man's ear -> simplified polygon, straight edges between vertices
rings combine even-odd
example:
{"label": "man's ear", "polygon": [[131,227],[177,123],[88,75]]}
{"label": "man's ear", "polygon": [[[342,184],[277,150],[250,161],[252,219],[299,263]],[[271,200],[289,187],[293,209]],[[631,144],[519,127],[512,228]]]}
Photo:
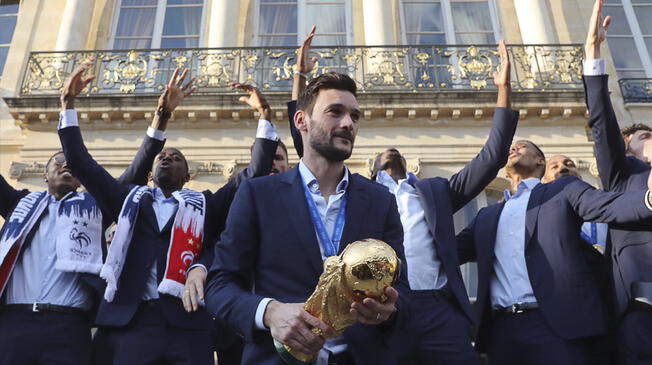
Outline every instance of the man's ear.
{"label": "man's ear", "polygon": [[296,128],[300,131],[306,132],[307,130],[307,121],[306,116],[307,118],[307,114],[304,110],[299,110],[295,113],[294,118],[294,123]]}
{"label": "man's ear", "polygon": [[185,175],[183,182],[184,180],[184,184],[188,182],[189,182],[190,178],[189,172],[187,175],[186,173],[186,177]]}
{"label": "man's ear", "polygon": [[149,182],[153,181],[153,173],[150,171],[148,174],[147,181]]}

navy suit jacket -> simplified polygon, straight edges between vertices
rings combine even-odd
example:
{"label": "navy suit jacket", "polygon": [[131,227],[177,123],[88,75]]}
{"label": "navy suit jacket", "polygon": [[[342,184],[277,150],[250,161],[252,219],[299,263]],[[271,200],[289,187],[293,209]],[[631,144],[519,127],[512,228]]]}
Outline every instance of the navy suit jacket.
{"label": "navy suit jacket", "polygon": [[432,235],[438,258],[441,262],[448,280],[448,286],[465,314],[472,323],[475,317],[471,307],[461,274],[456,246],[453,214],[478,195],[494,178],[507,161],[510,146],[516,129],[518,118],[518,112],[504,108],[496,108],[494,115],[494,124],[487,141],[481,152],[461,170],[449,179],[439,177],[419,180],[415,186],[421,200],[427,224]]}
{"label": "navy suit jacket", "polygon": [[[101,301],[96,320],[97,325],[121,327],[128,324],[140,305],[152,263],[157,262],[158,283],[162,280],[167,259],[167,254],[174,217],[171,217],[166,226],[160,231],[152,204],[151,195],[145,195],[141,201],[132,239],[118,286],[118,290],[113,302]],[[72,171],[95,197],[104,214],[117,221],[125,198],[133,186],[127,186],[117,183],[91,156],[84,145],[79,127],[68,127],[58,131],[68,163]],[[242,179],[235,179],[233,183],[227,184],[216,192],[204,191],[207,204],[204,229],[204,243],[202,251],[194,264],[202,264],[208,268],[213,260],[213,247],[218,235],[223,229],[225,220],[238,183]],[[211,329],[214,325],[204,309],[190,313],[186,312],[180,299],[172,296],[162,294],[157,302],[166,323],[177,327],[195,329]],[[268,173],[271,167],[277,142],[264,139],[256,139],[251,166],[241,174],[251,177]]]}
{"label": "navy suit jacket", "polygon": [[[590,113],[589,124],[593,135],[596,160],[601,180],[604,190],[620,192],[641,190],[647,188],[647,180],[650,170],[650,165],[632,156],[626,156],[624,143],[609,95],[607,74],[599,76],[584,76],[584,80],[587,104]],[[632,295],[632,284],[637,283],[645,283],[652,286],[652,231],[649,226],[626,226],[610,224],[610,243],[607,247],[607,253],[612,267],[613,281],[616,297],[616,307],[618,314],[624,313],[631,301]]]}
{"label": "navy suit jacket", "polygon": [[[146,184],[148,173],[155,157],[164,145],[164,141],[160,141],[146,135],[138,150],[136,155],[129,166],[118,179],[119,184]],[[15,189],[7,183],[4,177],[0,176],[0,214],[3,218],[8,219],[16,206],[21,199],[29,193],[27,189],[19,190]],[[96,275],[82,274],[83,282],[91,287],[95,292],[98,300],[103,291],[103,280]],[[26,237],[25,243],[21,249],[21,255],[31,242],[45,212],[38,219]],[[113,220],[107,216],[103,216],[103,228],[106,228]],[[103,255],[106,256],[106,248],[104,244],[104,234],[101,234]]]}
{"label": "navy suit jacket", "polygon": [[[581,226],[585,220],[610,223],[625,223],[651,219],[652,213],[645,205],[645,191],[625,193],[614,193],[597,190],[590,185],[574,177],[567,176],[547,184],[539,184],[532,191],[527,205],[525,239],[525,258],[532,288],[545,321],[558,336],[565,339],[575,339],[607,333],[608,319],[607,303],[602,298],[600,286],[586,259],[584,248],[586,244],[580,236]],[[458,252],[461,262],[478,261],[478,282],[477,307],[480,317],[478,343],[481,350],[485,349],[491,318],[490,281],[494,271],[494,251],[499,218],[505,202],[486,207],[480,210],[474,221],[457,236]]]}
{"label": "navy suit jacket", "polygon": [[[285,364],[275,352],[270,332],[255,329],[254,317],[260,301],[267,296],[286,303],[304,303],[313,291],[323,270],[323,265],[318,242],[309,213],[299,172],[297,166],[288,172],[243,183],[237,193],[227,220],[226,229],[216,247],[215,260],[210,272],[206,296],[206,305],[210,312],[243,335],[247,341],[243,355],[243,364]],[[404,263],[403,232],[394,198],[385,188],[353,173],[349,178],[347,212],[340,251],[349,243],[366,238],[380,239],[391,245]],[[379,326],[353,325],[344,332],[350,350],[358,364],[393,364],[391,351],[387,343],[395,328],[400,328],[406,321],[405,302],[408,291],[404,264],[396,287],[399,292],[398,310],[390,322]]]}

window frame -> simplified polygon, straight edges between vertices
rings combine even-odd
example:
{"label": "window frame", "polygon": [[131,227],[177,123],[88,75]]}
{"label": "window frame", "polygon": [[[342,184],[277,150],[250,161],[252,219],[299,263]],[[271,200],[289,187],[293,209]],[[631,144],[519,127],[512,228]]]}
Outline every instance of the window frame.
{"label": "window frame", "polygon": [[[15,13],[0,14],[0,18],[6,18],[15,17],[16,19],[16,23],[12,31],[12,36],[9,42],[10,43],[4,43],[0,44],[0,48],[6,48],[7,50],[7,57],[8,59],[9,50],[10,50],[13,39],[13,35],[15,34],[16,27],[20,10],[20,3],[18,3],[18,6]],[[0,70],[0,80],[2,79],[3,71],[4,73],[4,68],[6,65],[6,58],[3,64],[2,63],[2,67]]]}
{"label": "window frame", "polygon": [[[408,43],[407,38],[408,34],[405,19],[405,12],[404,7],[405,3],[422,4],[430,4],[437,3],[441,4],[441,8],[443,25],[443,31],[445,39],[445,43],[448,45],[457,45],[455,28],[452,13],[452,3],[457,2],[454,0],[398,0],[401,36],[400,38],[403,45],[413,45]],[[491,22],[495,41],[496,40],[502,39],[502,31],[501,29],[495,0],[466,0],[466,2],[486,2],[488,5]],[[430,34],[430,32],[418,32],[414,34]]]}
{"label": "window frame", "polygon": [[[297,39],[296,44],[291,47],[298,47],[310,30],[311,24],[307,24],[306,19],[307,10],[312,0],[296,0],[297,12]],[[334,0],[331,2],[319,2],[314,5],[339,5],[344,2],[345,24],[346,29],[345,34],[346,43],[341,46],[353,45],[352,8],[352,0]],[[260,27],[260,18],[261,0],[255,0],[254,27],[253,45],[257,47],[265,47],[261,44]],[[294,5],[295,1],[280,1],[277,3],[269,3],[276,5]],[[293,34],[287,33],[277,33],[278,36],[290,36]],[[337,33],[321,33],[323,35],[340,35]],[[320,34],[319,28],[316,34]],[[331,44],[330,46],[337,46]]]}
{"label": "window frame", "polygon": [[[614,3],[605,3],[604,8],[615,7],[622,7],[632,38],[641,62],[643,72],[647,78],[652,78],[652,55],[645,42],[644,36],[641,30],[638,19],[634,10],[634,6],[644,6],[652,8],[652,3],[639,3],[635,0],[620,0],[620,4]],[[631,36],[625,35],[610,35],[607,31],[607,45],[610,38],[628,38]],[[623,72],[633,72],[640,71],[640,69],[616,69],[616,73]],[[651,33],[648,37],[652,36]]]}
{"label": "window frame", "polygon": [[[197,4],[180,4],[168,5],[166,0],[157,0],[155,16],[151,39],[151,43],[149,49],[161,49],[161,43],[164,38],[194,38],[194,36],[162,36],[165,19],[165,13],[167,8],[187,8],[198,7]],[[111,35],[108,44],[110,49],[116,49],[115,46],[117,28],[120,18],[120,12],[123,7],[122,0],[118,0],[115,4],[113,20],[111,27]],[[201,0],[201,12],[200,29],[198,37],[198,46],[193,48],[202,48],[204,45],[204,32],[207,15],[207,0]],[[152,8],[152,6],[140,5],[128,6],[126,7],[132,9],[143,8]],[[134,39],[143,39],[151,37],[131,37]],[[129,39],[129,37],[118,37],[121,39]]]}

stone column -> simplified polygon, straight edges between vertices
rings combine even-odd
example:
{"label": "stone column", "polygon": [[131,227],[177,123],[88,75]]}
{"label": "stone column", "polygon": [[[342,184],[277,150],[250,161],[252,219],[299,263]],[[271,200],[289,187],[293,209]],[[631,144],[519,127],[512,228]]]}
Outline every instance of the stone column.
{"label": "stone column", "polygon": [[228,0],[212,0],[210,16],[210,21],[208,42],[207,46],[210,48],[233,47],[237,46],[237,35],[239,31],[240,7],[240,1]]}
{"label": "stone column", "polygon": [[86,43],[90,28],[90,25],[93,15],[95,0],[67,0],[62,16],[55,48],[56,51],[80,50],[86,48]]}
{"label": "stone column", "polygon": [[550,44],[557,43],[554,35],[553,28],[548,16],[550,13],[547,8],[545,0],[514,0],[514,4],[520,29],[523,44]]}
{"label": "stone column", "polygon": [[392,0],[363,0],[364,29],[365,37],[365,45],[369,46],[386,45],[392,45],[397,44],[394,36],[393,27],[394,21],[392,18]]}

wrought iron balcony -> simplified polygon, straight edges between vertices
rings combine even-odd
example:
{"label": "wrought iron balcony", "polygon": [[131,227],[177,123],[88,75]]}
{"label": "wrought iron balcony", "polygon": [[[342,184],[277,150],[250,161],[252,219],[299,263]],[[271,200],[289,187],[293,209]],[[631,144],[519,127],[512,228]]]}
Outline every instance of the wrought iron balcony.
{"label": "wrought iron balcony", "polygon": [[[177,49],[109,50],[62,52],[34,52],[30,54],[20,92],[22,96],[40,96],[57,95],[65,79],[82,60],[92,56],[95,60],[91,72],[98,76],[85,91],[88,96],[98,95],[159,94],[175,67],[188,67],[197,81],[198,93],[211,94],[229,94],[236,93],[226,85],[230,82],[245,82],[253,84],[268,92],[287,92],[291,89],[296,52],[293,48],[221,48],[217,49]],[[333,71],[347,74],[355,79],[361,92],[415,92],[478,91],[495,88],[491,77],[499,65],[499,58],[495,46],[487,45],[476,46],[472,45],[436,46],[371,46],[313,48],[312,52],[319,60],[312,75]],[[517,91],[538,91],[577,90],[582,88],[581,75],[582,50],[580,45],[512,45],[508,47],[512,62],[512,88]]]}
{"label": "wrought iron balcony", "polygon": [[638,78],[626,78],[618,80],[623,98],[626,103],[652,103],[652,79]]}

